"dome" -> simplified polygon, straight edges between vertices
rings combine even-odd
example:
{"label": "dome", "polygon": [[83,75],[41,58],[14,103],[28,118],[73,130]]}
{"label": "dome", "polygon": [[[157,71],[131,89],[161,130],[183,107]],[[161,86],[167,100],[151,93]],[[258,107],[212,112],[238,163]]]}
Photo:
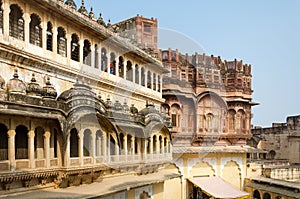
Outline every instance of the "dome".
{"label": "dome", "polygon": [[8,93],[17,93],[26,95],[26,85],[23,81],[18,79],[18,72],[16,68],[14,72],[13,78],[8,81],[7,86]]}
{"label": "dome", "polygon": [[114,104],[114,110],[118,111],[122,111],[123,107],[121,103],[117,100],[116,101]]}
{"label": "dome", "polygon": [[134,115],[138,113],[138,110],[134,105],[133,103],[132,106],[130,108],[130,113],[134,114]]}
{"label": "dome", "polygon": [[27,94],[31,96],[41,96],[42,92],[42,87],[37,83],[35,78],[35,74],[33,72],[31,82],[27,84]]}
{"label": "dome", "polygon": [[66,101],[76,96],[82,96],[86,98],[96,98],[96,95],[92,90],[90,86],[77,82],[74,85],[74,87],[63,92],[58,98],[58,100],[61,100]]}
{"label": "dome", "polygon": [[157,113],[159,112],[155,109],[154,104],[148,104],[148,101],[146,104],[146,108],[142,109],[138,114],[144,116],[145,116],[152,113]]}
{"label": "dome", "polygon": [[68,0],[64,3],[74,9],[77,9],[77,6],[73,0]]}
{"label": "dome", "polygon": [[43,98],[47,98],[54,99],[57,97],[57,93],[55,89],[50,82],[50,77],[47,77],[46,85],[44,86],[42,90],[43,90],[42,94]]}
{"label": "dome", "polygon": [[5,84],[5,81],[3,77],[1,75],[0,78],[0,89],[3,89]]}

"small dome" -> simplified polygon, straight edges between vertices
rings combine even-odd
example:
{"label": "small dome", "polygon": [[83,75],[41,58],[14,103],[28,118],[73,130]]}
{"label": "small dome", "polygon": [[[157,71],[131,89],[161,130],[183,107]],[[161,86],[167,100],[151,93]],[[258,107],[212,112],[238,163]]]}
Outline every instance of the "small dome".
{"label": "small dome", "polygon": [[135,115],[136,114],[138,113],[138,110],[134,105],[133,103],[132,106],[130,108],[130,113]]}
{"label": "small dome", "polygon": [[97,20],[95,14],[93,12],[92,6],[91,9],[89,13],[89,18],[93,20],[94,21],[96,21]]}
{"label": "small dome", "polygon": [[42,94],[43,98],[47,98],[54,99],[57,97],[57,93],[55,89],[50,82],[50,77],[47,77],[46,85],[44,86],[42,90],[43,90]]}
{"label": "small dome", "polygon": [[3,77],[1,75],[0,78],[0,89],[3,89],[5,85],[5,81]]}
{"label": "small dome", "polygon": [[123,106],[122,105],[117,99],[116,102],[114,104],[114,110],[118,111],[122,111],[123,110]]}
{"label": "small dome", "polygon": [[113,105],[112,101],[111,101],[109,96],[108,95],[106,102],[105,103],[108,109],[110,109],[114,106]]}
{"label": "small dome", "polygon": [[33,72],[31,82],[27,84],[27,94],[31,96],[41,96],[42,94],[42,90],[41,86],[37,83],[35,78],[35,74]]}
{"label": "small dome", "polygon": [[102,17],[102,16],[101,12],[98,19],[97,18],[97,23],[105,27],[106,27],[106,25]]}
{"label": "small dome", "polygon": [[126,100],[125,102],[124,100],[123,108],[124,112],[129,113],[130,111],[129,105],[128,107]]}
{"label": "small dome", "polygon": [[8,93],[17,93],[26,95],[26,85],[23,81],[18,79],[19,75],[18,77],[18,71],[16,68],[14,72],[13,78],[8,81],[7,86]]}
{"label": "small dome", "polygon": [[86,16],[88,16],[88,12],[85,7],[86,6],[82,5],[81,6],[78,10],[78,12]]}
{"label": "small dome", "polygon": [[64,3],[67,5],[76,10],[77,8],[77,6],[73,0],[68,0]]}
{"label": "small dome", "polygon": [[84,96],[86,98],[96,98],[96,94],[92,91],[91,87],[82,83],[76,82],[73,87],[67,90],[62,93],[61,94],[58,98],[58,100],[66,101],[77,96]]}
{"label": "small dome", "polygon": [[158,113],[158,112],[155,108],[154,104],[148,104],[148,101],[146,104],[146,108],[142,109],[138,114],[144,116],[145,116],[152,113]]}

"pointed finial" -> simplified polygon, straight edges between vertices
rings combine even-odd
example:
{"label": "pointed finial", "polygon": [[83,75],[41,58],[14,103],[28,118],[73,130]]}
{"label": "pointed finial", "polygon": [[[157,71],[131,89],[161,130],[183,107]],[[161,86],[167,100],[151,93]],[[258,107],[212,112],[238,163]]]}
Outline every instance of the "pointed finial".
{"label": "pointed finial", "polygon": [[20,77],[18,75],[18,71],[17,67],[14,71],[13,77],[16,78]]}
{"label": "pointed finial", "polygon": [[82,0],[82,5],[84,5],[84,0]]}
{"label": "pointed finial", "polygon": [[110,19],[108,19],[107,27],[110,27],[111,26]]}
{"label": "pointed finial", "polygon": [[32,73],[32,77],[31,82],[36,82],[35,75],[36,74]]}

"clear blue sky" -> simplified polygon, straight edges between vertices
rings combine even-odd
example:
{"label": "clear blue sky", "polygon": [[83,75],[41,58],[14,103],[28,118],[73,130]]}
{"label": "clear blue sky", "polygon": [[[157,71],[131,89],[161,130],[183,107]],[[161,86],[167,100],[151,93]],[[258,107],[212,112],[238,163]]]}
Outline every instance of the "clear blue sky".
{"label": "clear blue sky", "polygon": [[[261,103],[260,105],[253,108],[253,117],[252,121],[253,125],[270,126],[272,122],[285,122],[287,115],[300,115],[300,92],[298,88],[300,84],[300,64],[299,60],[300,56],[300,1],[294,0],[283,1],[277,0],[254,0],[250,1],[232,0],[212,0],[208,1],[196,0],[175,1],[173,0],[153,0],[149,1],[133,0],[111,0],[107,1],[95,0],[85,0],[85,7],[90,10],[91,5],[98,18],[100,11],[105,21],[111,19],[112,24],[134,16],[140,14],[146,17],[153,17],[158,19],[159,28],[163,30],[167,29],[190,39],[208,54],[218,55],[225,60],[232,60],[236,58],[252,65],[253,85],[253,101]],[[178,48],[178,42],[183,40],[175,39],[173,43],[169,43],[171,48]],[[76,0],[78,9],[81,4],[81,0]],[[199,51],[194,45],[192,51]],[[185,53],[184,47],[181,51]]]}

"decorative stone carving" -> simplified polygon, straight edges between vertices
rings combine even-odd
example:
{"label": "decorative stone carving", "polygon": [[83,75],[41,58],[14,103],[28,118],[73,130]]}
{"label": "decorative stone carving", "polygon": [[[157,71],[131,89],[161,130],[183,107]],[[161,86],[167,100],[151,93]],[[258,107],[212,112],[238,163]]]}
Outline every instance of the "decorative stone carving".
{"label": "decorative stone carving", "polygon": [[73,0],[68,0],[64,3],[67,5],[76,10],[77,8],[77,6]]}
{"label": "decorative stone carving", "polygon": [[44,86],[42,90],[43,90],[42,94],[43,98],[55,99],[57,97],[57,93],[55,89],[50,82],[50,77],[47,77],[46,85]]}
{"label": "decorative stone carving", "polygon": [[18,77],[18,71],[16,68],[14,72],[13,78],[8,81],[7,86],[8,93],[17,93],[19,94],[26,95],[26,85],[22,80],[18,79],[19,75]]}
{"label": "decorative stone carving", "polygon": [[35,75],[33,72],[31,82],[27,84],[27,94],[30,96],[41,96],[43,91],[40,85],[36,82]]}

